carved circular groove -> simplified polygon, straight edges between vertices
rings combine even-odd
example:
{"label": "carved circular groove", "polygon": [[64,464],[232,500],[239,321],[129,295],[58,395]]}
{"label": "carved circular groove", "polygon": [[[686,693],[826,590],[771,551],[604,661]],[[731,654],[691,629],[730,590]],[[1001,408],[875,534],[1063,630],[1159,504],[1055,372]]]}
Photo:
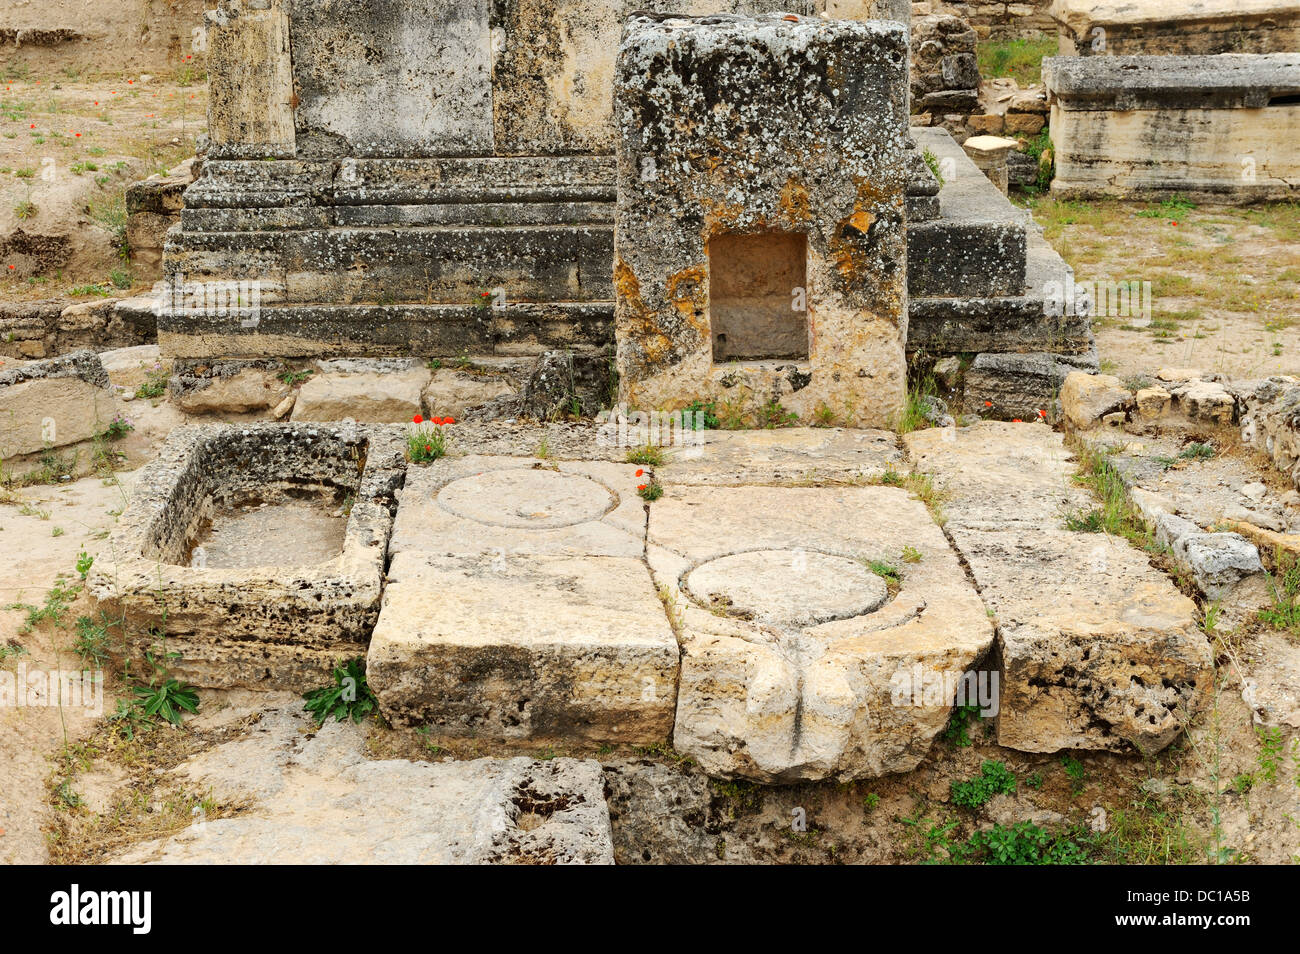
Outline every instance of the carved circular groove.
{"label": "carved circular groove", "polygon": [[459,479],[447,484],[437,495],[438,504],[454,515],[485,524],[505,527],[539,529],[566,527],[601,518],[615,506],[616,500],[610,491],[591,478],[543,469],[511,469],[484,473]]}
{"label": "carved circular groove", "polygon": [[879,609],[889,597],[886,582],[857,560],[814,551],[784,550],[758,550],[724,556],[704,563],[687,573],[684,582],[689,596],[703,607],[726,615],[779,626],[803,626],[864,615]]}

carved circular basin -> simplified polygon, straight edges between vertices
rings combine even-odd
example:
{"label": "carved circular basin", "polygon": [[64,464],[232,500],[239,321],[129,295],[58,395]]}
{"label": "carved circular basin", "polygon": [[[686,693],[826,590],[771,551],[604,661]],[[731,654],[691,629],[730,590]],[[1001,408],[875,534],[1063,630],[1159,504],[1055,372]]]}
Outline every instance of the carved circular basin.
{"label": "carved circular basin", "polygon": [[889,597],[886,582],[859,561],[820,552],[782,549],[750,551],[721,557],[702,564],[687,574],[684,581],[688,595],[703,607],[730,616],[781,626],[802,626],[865,615],[879,609]]}
{"label": "carved circular basin", "polygon": [[564,474],[547,469],[511,469],[488,472],[455,480],[445,486],[437,495],[438,504],[455,515],[488,525],[535,529],[560,528],[598,519],[614,507],[616,501],[612,493],[596,481],[582,475]]}

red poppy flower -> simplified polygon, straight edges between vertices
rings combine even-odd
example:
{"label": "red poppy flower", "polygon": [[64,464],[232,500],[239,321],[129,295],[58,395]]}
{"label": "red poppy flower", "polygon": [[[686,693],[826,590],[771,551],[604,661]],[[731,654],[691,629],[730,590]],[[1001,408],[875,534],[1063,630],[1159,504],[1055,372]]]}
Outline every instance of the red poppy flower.
{"label": "red poppy flower", "polygon": [[1037,412],[1037,413],[1040,418],[1045,418],[1046,414],[1044,410],[1040,408]]}
{"label": "red poppy flower", "polygon": [[638,486],[638,491],[643,491],[647,489],[648,485],[644,484]]}
{"label": "red poppy flower", "polygon": [[430,444],[425,446],[426,453],[432,453],[432,449]]}
{"label": "red poppy flower", "polygon": [[413,423],[418,424],[423,423],[423,418],[421,414],[416,414],[413,418]]}
{"label": "red poppy flower", "polygon": [[1020,419],[1012,419],[1012,423],[1022,423],[1024,422]]}
{"label": "red poppy flower", "polygon": [[639,477],[643,476],[644,472],[644,470],[642,469],[638,469],[635,474],[635,476]]}
{"label": "red poppy flower", "polygon": [[449,425],[456,423],[454,417],[444,417],[444,423]]}
{"label": "red poppy flower", "polygon": [[983,402],[985,407],[992,407],[993,405],[991,401],[987,401]]}

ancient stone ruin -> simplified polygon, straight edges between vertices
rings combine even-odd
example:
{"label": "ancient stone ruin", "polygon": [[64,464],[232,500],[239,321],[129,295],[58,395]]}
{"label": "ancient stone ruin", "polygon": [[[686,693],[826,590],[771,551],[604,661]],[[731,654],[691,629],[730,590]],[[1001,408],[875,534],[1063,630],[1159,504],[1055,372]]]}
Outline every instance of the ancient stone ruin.
{"label": "ancient stone ruin", "polygon": [[1105,195],[1162,197],[1179,194],[1209,201],[1248,202],[1295,197],[1300,173],[1293,144],[1300,135],[1300,35],[1300,3],[1263,0],[1244,3],[1209,0],[1183,6],[1156,0],[1102,4],[1092,0],[1057,0],[1052,9],[1059,22],[1063,56],[1043,62],[1052,109],[1051,124],[1057,167],[1052,193],[1066,198]]}
{"label": "ancient stone ruin", "polygon": [[[753,36],[776,36],[748,53],[753,82],[772,83],[771,100],[716,126],[653,137],[654,125],[745,95],[741,76],[714,90],[687,74],[640,89],[633,74],[654,62],[652,35],[672,20],[632,22],[619,54],[625,12],[582,4],[540,6],[437,2],[350,6],[226,3],[213,15],[210,144],[202,178],[185,192],[185,210],[164,257],[169,291],[158,318],[158,343],[185,368],[235,361],[375,355],[459,356],[523,367],[548,351],[567,350],[578,369],[605,366],[618,338],[623,397],[653,406],[727,394],[749,415],[776,399],[807,415],[822,405],[848,421],[890,427],[903,404],[904,356],[1044,352],[1087,367],[1091,346],[1084,308],[1068,330],[1043,314],[1042,288],[1069,270],[940,130],[913,140],[904,125],[908,64],[906,30],[863,25],[872,5],[835,3],[731,29],[738,56]],[[850,58],[873,78],[869,85],[839,77],[840,98],[801,98],[797,88]],[[708,173],[681,164],[680,150],[713,150],[732,134],[750,137]],[[438,48],[402,39],[429,22],[448,24]],[[639,275],[651,250],[675,249],[662,277]],[[805,162],[812,157],[828,174],[854,181],[852,203]],[[950,183],[943,193],[920,153],[931,149]],[[682,38],[728,35],[723,21],[682,31]],[[691,239],[679,214],[708,216],[708,228]],[[728,195],[728,179],[753,179],[750,195]],[[682,311],[674,327],[652,328],[665,309]],[[762,303],[740,290],[763,273]],[[807,65],[782,50],[791,42],[810,52]],[[430,100],[433,110],[375,105]],[[197,298],[216,289],[224,296],[219,308]],[[779,5],[761,2],[737,5],[760,14]],[[764,316],[729,329],[739,311]],[[824,11],[849,19],[823,22]]]}
{"label": "ancient stone ruin", "polygon": [[[855,825],[889,793],[919,842],[945,837],[939,813],[963,804],[959,780],[929,774],[1014,761],[1064,792],[1086,775],[1081,758],[1154,783],[1172,746],[1220,703],[1230,656],[1252,740],[1255,726],[1300,728],[1299,669],[1264,670],[1214,626],[1258,627],[1261,608],[1283,612],[1272,570],[1300,552],[1300,376],[1273,375],[1246,385],[1202,368],[1163,367],[1155,377],[1099,373],[1094,287],[1075,274],[1013,191],[1043,168],[1058,195],[1208,195],[1234,202],[1294,197],[1300,54],[1276,49],[1296,28],[1293,3],[1199,1],[1181,18],[1163,4],[1054,1],[1062,52],[1043,66],[1046,90],[990,86],[979,76],[978,41],[993,29],[1046,21],[1047,3],[910,4],[899,0],[217,0],[207,15],[208,135],[199,156],[132,187],[124,229],[161,280],[148,296],[54,312],[34,303],[14,323],[0,369],[0,491],[44,479],[61,493],[81,476],[60,454],[93,453],[102,488],[114,475],[111,443],[136,426],[122,416],[128,399],[152,417],[110,519],[57,583],[78,605],[79,646],[103,627],[98,652],[131,684],[112,731],[136,731],[130,697],[198,690],[224,707],[205,725],[204,749],[163,754],[167,778],[204,791],[235,779],[239,800],[208,834],[155,825],[153,836],[103,852],[115,861],[612,863],[752,859],[775,849],[727,846],[738,815],[782,814],[779,851],[810,844],[793,799],[846,797]],[[1020,817],[1013,777],[950,860],[1034,821]],[[1196,485],[1187,464],[1235,440],[1240,460]],[[1247,451],[1273,468],[1268,486],[1240,479]],[[148,357],[78,347],[96,341],[140,346]],[[14,604],[39,623],[60,603]],[[1025,153],[1026,138],[1043,137],[1048,155]]]}

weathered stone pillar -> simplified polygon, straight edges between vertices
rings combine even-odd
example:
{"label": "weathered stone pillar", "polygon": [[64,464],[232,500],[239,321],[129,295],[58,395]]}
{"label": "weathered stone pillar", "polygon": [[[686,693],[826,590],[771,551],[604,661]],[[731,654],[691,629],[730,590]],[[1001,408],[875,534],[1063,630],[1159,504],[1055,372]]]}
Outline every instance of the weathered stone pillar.
{"label": "weathered stone pillar", "polygon": [[286,0],[221,0],[217,10],[208,12],[209,133],[212,158],[257,158],[293,156],[295,148],[293,81]]}
{"label": "weathered stone pillar", "polygon": [[623,400],[634,407],[671,409],[697,400],[725,402],[752,416],[778,405],[806,420],[828,412],[850,426],[893,426],[904,403],[907,298],[905,234],[907,49],[905,31],[895,23],[835,21],[776,14],[754,18],[635,15],[625,29],[615,83],[615,113],[620,127],[615,254],[616,333]]}

